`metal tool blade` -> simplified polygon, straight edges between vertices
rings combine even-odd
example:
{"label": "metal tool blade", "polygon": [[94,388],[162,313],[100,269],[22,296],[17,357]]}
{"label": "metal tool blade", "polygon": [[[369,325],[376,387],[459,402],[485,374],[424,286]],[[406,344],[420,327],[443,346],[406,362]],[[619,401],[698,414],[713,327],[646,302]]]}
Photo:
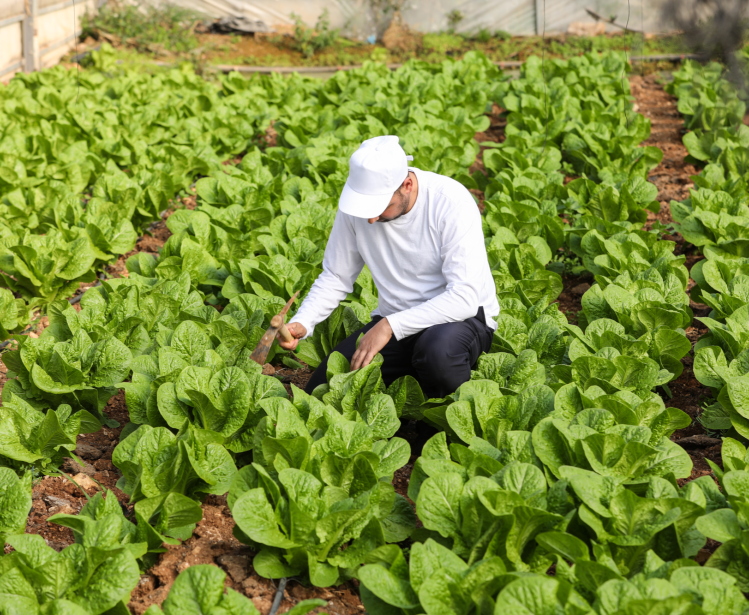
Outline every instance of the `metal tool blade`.
{"label": "metal tool blade", "polygon": [[300,291],[296,291],[290,299],[286,304],[279,314],[285,322],[285,316],[290,308],[290,307],[294,301],[297,297]]}
{"label": "metal tool blade", "polygon": [[[272,326],[268,328],[252,353],[250,358],[262,366],[266,363],[267,357],[280,326],[278,327]],[[281,326],[283,326],[285,316],[299,293],[298,290],[286,304],[279,314],[281,318]]]}
{"label": "metal tool blade", "polygon": [[250,358],[262,366],[265,364],[270,349],[275,339],[278,328],[274,327],[269,327],[252,353]]}

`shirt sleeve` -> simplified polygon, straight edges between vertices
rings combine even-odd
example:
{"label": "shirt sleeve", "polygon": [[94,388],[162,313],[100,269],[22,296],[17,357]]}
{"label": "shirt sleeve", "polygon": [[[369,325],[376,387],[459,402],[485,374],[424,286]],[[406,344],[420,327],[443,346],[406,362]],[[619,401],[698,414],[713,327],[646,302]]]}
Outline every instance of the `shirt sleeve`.
{"label": "shirt sleeve", "polygon": [[445,206],[440,228],[442,269],[446,282],[446,291],[429,300],[406,310],[386,316],[397,340],[413,335],[429,327],[439,324],[463,321],[476,315],[480,306],[479,302],[489,267],[479,210],[469,195],[470,204],[461,198],[457,204],[453,198]]}
{"label": "shirt sleeve", "polygon": [[357,248],[353,222],[349,217],[338,210],[326,247],[323,260],[323,270],[314,283],[299,309],[289,323],[298,322],[306,328],[307,332],[303,339],[311,336],[316,325],[325,320],[353,289],[354,284],[364,265],[364,261]]}

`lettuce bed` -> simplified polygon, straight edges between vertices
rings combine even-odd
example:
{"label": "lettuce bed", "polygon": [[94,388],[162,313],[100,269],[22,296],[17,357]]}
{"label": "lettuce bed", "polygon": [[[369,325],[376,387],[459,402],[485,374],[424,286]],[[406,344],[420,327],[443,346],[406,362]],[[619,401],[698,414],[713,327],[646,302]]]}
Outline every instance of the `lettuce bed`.
{"label": "lettuce bed", "polygon": [[[692,273],[700,297],[713,308],[709,336],[698,343],[694,374],[716,390],[717,402],[702,418],[730,431],[716,475],[691,480],[692,459],[669,437],[691,419],[663,402],[692,347],[684,332],[692,323],[685,258],[647,224],[647,211],[657,211],[657,190],[646,178],[663,156],[657,148],[638,146],[650,133],[650,121],[632,110],[624,57],[592,54],[565,61],[529,60],[512,82],[478,54],[437,65],[413,62],[394,72],[374,63],[323,82],[274,76],[244,79],[233,73],[213,85],[185,70],[155,75],[85,73],[77,102],[72,78],[59,69],[16,78],[7,89],[0,158],[2,317],[4,335],[23,328],[33,308],[44,307],[51,325],[37,338],[17,336],[18,346],[3,355],[10,379],[2,389],[0,456],[5,540],[16,552],[0,557],[0,613],[15,601],[32,612],[123,613],[131,590],[164,546],[190,538],[207,494],[227,495],[238,539],[254,551],[254,571],[268,578],[294,577],[322,588],[357,578],[364,607],[372,614],[414,613],[744,613],[747,609],[747,457],[742,409],[746,360],[743,225],[747,195],[740,165],[742,132],[717,126],[737,117],[739,102],[722,111],[695,111],[696,153],[716,152],[688,202],[671,206],[686,239],[704,249],[708,261]],[[490,353],[482,355],[470,380],[445,399],[427,399],[409,376],[384,387],[378,361],[354,373],[340,354],[328,363],[328,382],[309,395],[265,375],[248,357],[273,315],[295,289],[305,295],[318,272],[350,153],[367,137],[398,133],[417,166],[452,176],[484,195],[483,228],[501,310]],[[95,496],[78,516],[60,515],[52,521],[73,529],[77,542],[58,554],[22,531],[30,503],[30,473],[52,469],[74,448],[77,435],[109,421],[102,409],[119,388],[124,389],[130,417],[112,457],[135,515],[127,520],[111,495]],[[127,259],[128,277],[106,280],[82,295],[80,312],[61,299],[115,255],[130,251],[138,231],[197,177],[197,209],[177,211],[167,219],[172,234],[157,257],[142,253]],[[245,597],[224,589],[218,569],[195,567],[178,577],[163,612],[255,612]],[[297,356],[314,367],[344,336],[367,322],[378,292],[365,269],[345,303],[300,346]],[[563,288],[558,261],[560,250],[577,257],[594,278],[574,326],[554,303]],[[438,430],[413,464],[407,498],[395,492],[391,479],[411,458],[410,444],[395,435],[404,419],[423,421]],[[496,104],[508,122],[502,143],[475,143]],[[709,538],[723,544],[702,568],[695,560]],[[675,87],[688,99],[695,69],[689,64]],[[273,148],[258,142],[271,120],[279,138]],[[222,167],[220,159],[240,153],[241,163]],[[469,171],[479,153],[486,172]],[[275,362],[294,360],[278,350]],[[116,569],[118,584],[104,583]],[[55,568],[54,583],[41,571]]]}

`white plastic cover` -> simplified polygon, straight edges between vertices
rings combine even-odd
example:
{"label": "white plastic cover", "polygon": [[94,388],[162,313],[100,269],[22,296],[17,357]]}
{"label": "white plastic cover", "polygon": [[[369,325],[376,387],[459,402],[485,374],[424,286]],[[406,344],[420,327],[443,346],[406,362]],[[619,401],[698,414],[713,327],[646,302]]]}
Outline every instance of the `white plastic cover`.
{"label": "white plastic cover", "polygon": [[[544,28],[547,34],[564,32],[573,21],[594,21],[584,10],[588,8],[608,17],[616,16],[617,23],[626,24],[628,13],[630,27],[638,30],[644,27],[646,31],[657,31],[665,29],[661,23],[660,7],[664,1],[626,0],[408,0],[402,13],[403,21],[413,29],[422,32],[436,32],[448,29],[448,15],[453,11],[460,11],[462,18],[455,28],[456,32],[471,33],[486,27],[491,33],[500,30],[516,35],[540,34]],[[332,27],[341,29],[344,34],[363,39],[373,34],[379,35],[387,25],[388,18],[373,9],[371,0],[171,0],[171,2],[215,18],[230,16],[243,16],[255,20],[261,20],[268,26],[293,24],[291,13],[299,15],[306,24],[313,25],[324,9],[328,9]],[[147,0],[153,4],[163,0]]]}

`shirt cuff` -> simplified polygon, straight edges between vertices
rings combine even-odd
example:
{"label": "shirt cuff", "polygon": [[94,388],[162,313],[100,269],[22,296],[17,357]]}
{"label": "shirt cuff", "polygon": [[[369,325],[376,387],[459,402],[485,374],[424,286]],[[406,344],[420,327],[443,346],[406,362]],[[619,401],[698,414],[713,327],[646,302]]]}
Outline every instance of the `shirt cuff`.
{"label": "shirt cuff", "polygon": [[406,337],[403,333],[403,329],[401,320],[399,317],[399,313],[395,313],[397,314],[392,314],[385,317],[391,327],[394,336],[397,341],[399,341]]}

